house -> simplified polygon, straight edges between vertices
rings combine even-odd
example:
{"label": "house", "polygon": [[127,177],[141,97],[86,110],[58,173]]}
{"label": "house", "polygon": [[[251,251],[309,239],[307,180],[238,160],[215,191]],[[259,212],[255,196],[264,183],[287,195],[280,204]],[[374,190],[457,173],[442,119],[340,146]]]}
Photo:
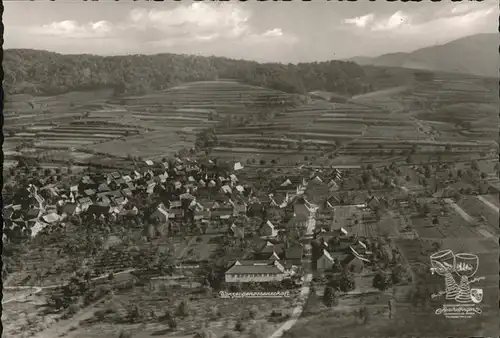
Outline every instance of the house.
{"label": "house", "polygon": [[337,183],[333,180],[331,180],[328,185],[330,191],[335,191],[339,190],[339,187]]}
{"label": "house", "polygon": [[168,222],[169,217],[169,213],[166,208],[162,205],[161,205],[151,214],[150,218],[157,224],[163,224]]}
{"label": "house", "polygon": [[128,199],[125,197],[117,197],[119,198],[115,198],[113,201],[116,206],[123,205],[127,204],[128,203]]}
{"label": "house", "polygon": [[242,215],[246,215],[247,209],[247,204],[243,202],[238,202],[233,204],[233,215],[236,216]]}
{"label": "house", "polygon": [[41,211],[39,208],[31,207],[33,208],[29,208],[26,213],[24,219],[29,221],[30,220],[38,219],[39,215],[40,215]]}
{"label": "house", "polygon": [[169,208],[172,209],[181,208],[182,206],[182,202],[179,200],[171,200],[167,203],[169,204]]}
{"label": "house", "polygon": [[234,171],[242,170],[244,168],[242,164],[240,162],[236,162],[234,165],[233,170],[234,168]]}
{"label": "house", "polygon": [[119,213],[118,215],[124,217],[132,217],[138,215],[138,211],[137,207],[134,206],[132,209],[127,209],[123,208]]}
{"label": "house", "polygon": [[42,216],[43,221],[49,224],[53,224],[61,220],[61,217],[57,214],[55,212]]}
{"label": "house", "polygon": [[92,200],[89,197],[86,197],[78,199],[79,206],[81,210],[82,211],[86,211],[89,207],[89,206],[93,204]]}
{"label": "house", "polygon": [[325,201],[325,205],[328,209],[329,208],[333,209],[334,207],[342,204],[339,198],[335,197],[336,196],[331,196]]}
{"label": "house", "polygon": [[85,190],[84,191],[85,195],[90,196],[94,196],[96,193],[94,189],[87,189]]}
{"label": "house", "polygon": [[196,210],[194,214],[194,220],[207,220],[211,218],[211,215],[210,210]]}
{"label": "house", "polygon": [[232,190],[230,186],[228,185],[223,185],[221,188],[221,193],[228,194],[232,194]]}
{"label": "house", "polygon": [[324,249],[322,254],[320,258],[316,261],[316,264],[317,270],[323,271],[331,269],[335,262],[334,259],[326,249]]}
{"label": "house", "polygon": [[179,220],[183,218],[184,216],[184,210],[182,209],[170,209],[168,213],[169,215],[169,219],[174,219]]}
{"label": "house", "polygon": [[110,207],[108,206],[97,204],[91,204],[86,211],[88,213],[94,216],[95,217],[107,216],[110,212]]}
{"label": "house", "polygon": [[233,223],[230,228],[230,231],[235,238],[243,239],[245,235],[245,232],[243,227],[237,226]]}
{"label": "house", "polygon": [[358,274],[362,272],[364,267],[365,263],[369,263],[369,260],[354,254],[349,254],[341,263],[342,266],[345,272],[356,273]]}
{"label": "house", "polygon": [[192,194],[188,193],[184,193],[179,196],[180,200],[184,200],[185,199],[190,200],[194,200],[195,198]]}
{"label": "house", "polygon": [[132,191],[128,188],[126,188],[121,191],[121,192],[123,196],[128,197],[132,197],[133,195]]}
{"label": "house", "polygon": [[100,204],[105,205],[109,205],[111,203],[111,199],[105,194],[98,194],[96,201]]}
{"label": "house", "polygon": [[115,171],[111,173],[111,177],[116,180],[117,178],[118,180],[121,176],[119,172]]}
{"label": "house", "polygon": [[262,228],[262,233],[263,231],[264,236],[271,237],[276,237],[278,233],[278,232],[274,225],[268,220],[264,225]]}
{"label": "house", "polygon": [[285,248],[284,252],[284,256],[287,261],[290,261],[295,262],[300,264],[302,262],[302,258],[304,253],[304,248],[302,244],[298,244],[300,245],[295,245],[288,247]]}
{"label": "house", "polygon": [[332,175],[333,180],[341,180],[342,178],[342,172],[338,169],[334,169]]}
{"label": "house", "polygon": [[71,216],[78,215],[81,211],[80,207],[75,203],[66,203],[62,208],[62,214],[67,214],[65,215]]}
{"label": "house", "polygon": [[98,191],[101,192],[106,192],[111,190],[107,184],[105,183],[101,183],[98,187]]}
{"label": "house", "polygon": [[94,184],[94,181],[89,177],[91,176],[83,176],[81,180],[82,180],[82,183],[87,184]]}
{"label": "house", "polygon": [[323,183],[323,180],[317,175],[316,175],[310,180],[312,183],[319,184]]}
{"label": "house", "polygon": [[311,212],[303,200],[301,204],[301,202],[298,202],[293,205],[294,213],[296,217],[299,222],[304,222],[308,220],[310,213]]}
{"label": "house", "polygon": [[351,246],[355,251],[361,255],[365,255],[370,254],[372,253],[369,251],[368,250],[368,246],[363,242],[359,240],[358,240],[352,244],[351,245]]}
{"label": "house", "polygon": [[115,186],[118,188],[124,188],[126,187],[128,182],[126,181],[122,178],[119,178],[114,180]]}
{"label": "house", "polygon": [[133,180],[138,180],[142,178],[142,174],[137,171],[134,171],[132,175],[131,175]]}
{"label": "house", "polygon": [[45,223],[41,221],[37,220],[33,226],[31,228],[31,236],[34,237],[45,228],[50,224]]}
{"label": "house", "polygon": [[233,208],[231,207],[220,207],[222,208],[213,209],[211,212],[211,218],[214,219],[228,219],[232,217],[233,215]]}
{"label": "house", "polygon": [[270,263],[246,265],[236,261],[233,266],[228,269],[225,273],[225,281],[228,283],[237,283],[254,282],[258,283],[267,282],[277,282],[281,281],[287,277],[284,266],[279,263],[280,262],[276,260]]}
{"label": "house", "polygon": [[271,254],[274,252],[281,256],[282,255],[284,254],[285,250],[285,244],[283,243],[277,243],[275,244],[269,241],[266,241],[263,246],[259,252],[256,256],[261,257]]}

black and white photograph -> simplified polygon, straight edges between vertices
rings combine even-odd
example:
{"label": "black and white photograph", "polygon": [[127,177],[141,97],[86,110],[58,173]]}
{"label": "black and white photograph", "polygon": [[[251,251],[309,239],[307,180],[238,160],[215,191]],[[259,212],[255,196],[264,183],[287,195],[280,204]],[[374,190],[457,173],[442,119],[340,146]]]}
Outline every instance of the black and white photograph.
{"label": "black and white photograph", "polygon": [[2,338],[364,338],[499,337],[499,297],[499,42],[499,6],[497,1],[327,1],[259,1],[3,0],[2,119],[3,123],[2,212]]}

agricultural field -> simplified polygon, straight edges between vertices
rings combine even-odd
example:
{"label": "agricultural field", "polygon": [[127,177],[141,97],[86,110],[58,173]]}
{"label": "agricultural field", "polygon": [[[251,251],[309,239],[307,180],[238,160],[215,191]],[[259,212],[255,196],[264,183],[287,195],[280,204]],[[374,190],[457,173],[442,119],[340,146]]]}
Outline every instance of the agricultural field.
{"label": "agricultural field", "polygon": [[45,312],[43,308],[45,301],[43,296],[36,295],[32,295],[22,300],[16,301],[8,301],[10,292],[3,290],[4,298],[2,302],[2,315],[3,337],[28,337],[33,333],[44,329],[56,322],[56,316]]}
{"label": "agricultural field", "polygon": [[[438,212],[431,214],[434,216],[422,217],[416,217],[412,218],[409,224],[419,235],[419,237],[432,239],[453,238],[461,239],[462,238],[484,238],[484,237],[476,226],[463,219],[463,217],[447,206],[448,210],[443,216]],[[433,224],[434,217],[438,219],[438,224]]]}
{"label": "agricultural field", "polygon": [[143,157],[152,159],[169,155],[183,149],[192,147],[198,133],[202,130],[214,126],[230,114],[235,121],[246,118],[270,104],[290,105],[290,95],[282,92],[237,83],[229,80],[190,83],[152,94],[117,99],[112,97],[112,91],[107,91],[95,93],[77,92],[51,97],[43,97],[13,96],[6,106],[6,131],[10,135],[3,149],[10,150],[33,149],[45,151],[56,149],[67,150],[69,154],[75,152],[95,154],[107,154],[113,157]]}
{"label": "agricultural field", "polygon": [[499,219],[498,206],[496,210],[495,210],[489,206],[484,203],[480,200],[481,196],[463,196],[457,203],[460,207],[472,217],[478,221],[486,223],[486,225],[496,233],[498,234],[498,229]]}
{"label": "agricultural field", "polygon": [[[121,330],[131,332],[136,337],[166,336],[173,337],[191,337],[194,333],[202,331],[212,331],[218,338],[228,332],[233,332],[237,322],[242,321],[245,329],[241,336],[254,332],[262,336],[266,336],[272,333],[281,323],[268,319],[272,309],[278,309],[285,315],[290,315],[293,305],[293,298],[271,299],[245,299],[241,300],[227,299],[222,299],[212,295],[200,293],[196,290],[182,289],[170,289],[159,284],[143,288],[137,287],[124,293],[118,293],[108,302],[100,307],[93,318],[86,322],[81,322],[79,327],[67,336],[75,338],[106,337],[118,336]],[[185,301],[187,305],[186,315],[177,315],[177,328],[171,329],[166,321],[160,319],[168,311],[175,312],[181,301]],[[122,324],[118,319],[125,316],[127,309],[132,306],[138,307],[143,324]]]}

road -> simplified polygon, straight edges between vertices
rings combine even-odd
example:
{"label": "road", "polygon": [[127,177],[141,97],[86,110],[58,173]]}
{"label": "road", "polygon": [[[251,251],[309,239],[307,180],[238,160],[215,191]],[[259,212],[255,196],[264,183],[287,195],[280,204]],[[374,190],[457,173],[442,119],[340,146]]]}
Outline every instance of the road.
{"label": "road", "polygon": [[[303,311],[304,306],[308,298],[310,291],[310,286],[312,279],[312,274],[310,270],[305,276],[303,284],[301,288],[298,303],[293,310],[291,315],[289,319],[271,335],[270,334],[269,338],[279,338],[288,330],[292,328],[300,317]],[[316,214],[317,208],[316,204],[311,206],[312,211],[310,212],[308,220],[306,223],[306,238],[312,235],[314,231],[316,224]],[[309,266],[311,266],[310,261],[311,259],[309,255]]]}
{"label": "road", "polygon": [[497,213],[499,213],[499,207],[492,203],[482,196],[478,195],[477,198],[479,200],[482,202]]}

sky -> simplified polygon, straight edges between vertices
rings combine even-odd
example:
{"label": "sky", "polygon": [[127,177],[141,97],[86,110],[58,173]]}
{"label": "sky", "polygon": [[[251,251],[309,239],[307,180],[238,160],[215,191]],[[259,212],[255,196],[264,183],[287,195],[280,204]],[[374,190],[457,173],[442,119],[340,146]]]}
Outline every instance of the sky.
{"label": "sky", "polygon": [[498,33],[498,4],[494,0],[457,2],[445,1],[435,3],[425,0],[420,3],[376,1],[343,2],[323,0],[280,2],[250,0],[245,2],[235,0],[215,4],[208,1],[172,1],[158,2],[123,0],[118,2],[106,0],[84,2],[80,0],[49,1],[4,0],[4,48],[22,48],[43,49],[66,54],[83,53],[103,55],[177,53],[224,56],[232,58],[255,60],[263,62],[306,62],[348,58],[356,56],[376,56],[387,53],[412,51],[420,48],[448,42],[461,37],[479,33]]}

